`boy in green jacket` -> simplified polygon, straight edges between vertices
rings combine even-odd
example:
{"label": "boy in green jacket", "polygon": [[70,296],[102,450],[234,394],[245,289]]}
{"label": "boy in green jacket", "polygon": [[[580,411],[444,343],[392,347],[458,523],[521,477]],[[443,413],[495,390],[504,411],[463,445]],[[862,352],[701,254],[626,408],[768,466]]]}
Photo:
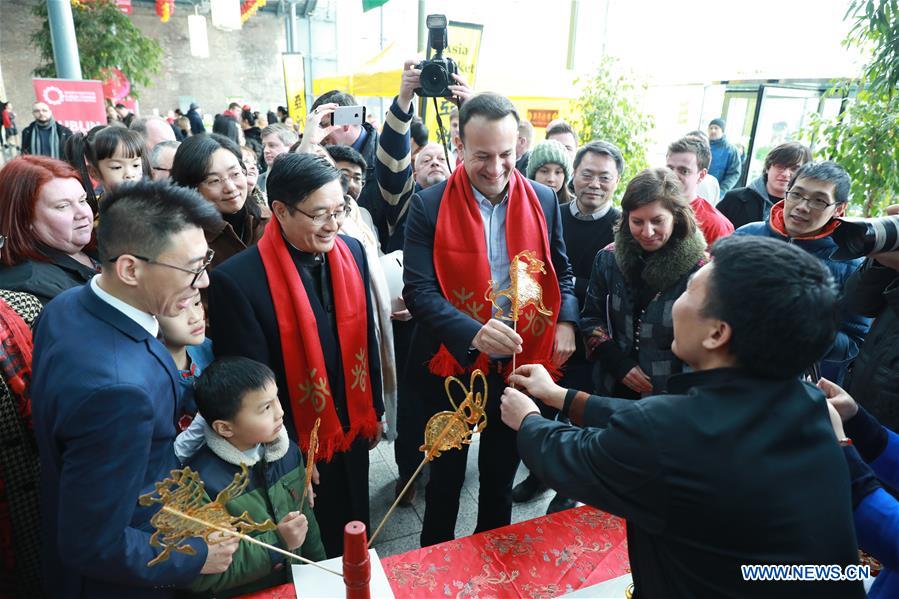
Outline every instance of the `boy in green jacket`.
{"label": "boy in green jacket", "polygon": [[[278,397],[274,374],[267,366],[247,358],[218,359],[206,368],[196,382],[195,397],[199,412],[207,422],[205,430],[206,445],[196,453],[188,465],[199,473],[209,497],[213,498],[232,481],[245,463],[249,471],[249,483],[244,493],[228,502],[227,509],[232,515],[239,515],[246,511],[256,523],[270,519],[277,523],[277,530],[252,534],[259,540],[318,562],[326,557],[311,504],[311,489],[301,514],[299,508],[305,481],[304,458],[294,442],[289,439],[283,424],[283,412]],[[198,576],[191,587],[194,592],[219,597],[234,596],[285,583],[290,581],[290,559],[255,544],[241,542],[228,569],[222,574]]]}

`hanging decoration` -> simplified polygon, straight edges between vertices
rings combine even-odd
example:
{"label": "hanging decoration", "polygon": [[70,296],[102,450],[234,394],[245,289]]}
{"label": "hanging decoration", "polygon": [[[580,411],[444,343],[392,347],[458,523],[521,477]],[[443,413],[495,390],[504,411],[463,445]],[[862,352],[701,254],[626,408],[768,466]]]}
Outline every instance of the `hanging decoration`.
{"label": "hanging decoration", "polygon": [[111,68],[105,68],[101,69],[102,83],[104,97],[109,99],[116,103],[127,97],[130,92],[130,82],[120,69],[113,67]]}
{"label": "hanging decoration", "polygon": [[242,25],[241,12],[241,0],[210,0],[211,19],[213,27],[227,32],[240,30]]}
{"label": "hanging decoration", "polygon": [[165,23],[169,22],[171,16],[174,10],[175,0],[156,0],[155,5],[156,9],[156,13],[160,18],[161,22]]}
{"label": "hanging decoration", "polygon": [[205,17],[198,14],[188,15],[188,28],[191,56],[202,58],[209,58],[209,53],[207,27]]}
{"label": "hanging decoration", "polygon": [[265,6],[267,0],[243,0],[241,3],[240,14],[241,12],[241,22],[244,23],[250,18],[255,15],[259,8]]}

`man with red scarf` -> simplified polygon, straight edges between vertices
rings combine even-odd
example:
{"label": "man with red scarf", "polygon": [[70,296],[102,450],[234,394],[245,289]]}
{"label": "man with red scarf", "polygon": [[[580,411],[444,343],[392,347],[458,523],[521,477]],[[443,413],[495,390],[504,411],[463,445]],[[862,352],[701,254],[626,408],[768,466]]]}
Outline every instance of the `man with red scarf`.
{"label": "man with red scarf", "polygon": [[[460,110],[460,131],[454,142],[464,160],[447,181],[430,187],[412,196],[407,222],[405,247],[404,299],[416,322],[406,374],[410,389],[415,389],[423,424],[432,413],[450,408],[443,386],[444,376],[465,374],[478,367],[488,373],[487,426],[481,435],[479,454],[480,485],[476,533],[511,523],[511,487],[519,461],[514,432],[499,420],[499,399],[515,353],[518,364],[541,363],[557,374],[574,350],[578,307],[563,238],[557,198],[551,188],[526,180],[515,168],[519,118],[510,100],[497,94],[483,93],[466,100]],[[467,447],[460,451],[446,452],[431,464],[421,542],[424,546],[453,539],[461,489],[464,482]],[[532,306],[525,308],[516,325],[493,318],[497,310],[484,296],[491,282],[497,291],[511,286],[510,268],[515,255],[530,249],[544,265],[545,274],[535,275],[550,317],[540,313]],[[500,302],[500,307],[508,315],[509,303]]]}
{"label": "man with red scarf", "polygon": [[208,298],[216,355],[241,355],[265,363],[274,371],[288,435],[307,452],[311,428],[319,417],[317,466],[320,477],[313,506],[328,558],[343,554],[343,528],[349,520],[369,521],[368,451],[379,439],[379,419],[383,412],[378,343],[374,330],[367,262],[360,242],[337,234],[349,211],[340,182],[340,172],[319,156],[308,154],[285,154],[274,160],[268,179],[268,196],[274,216],[259,243],[227,260],[213,271]]}

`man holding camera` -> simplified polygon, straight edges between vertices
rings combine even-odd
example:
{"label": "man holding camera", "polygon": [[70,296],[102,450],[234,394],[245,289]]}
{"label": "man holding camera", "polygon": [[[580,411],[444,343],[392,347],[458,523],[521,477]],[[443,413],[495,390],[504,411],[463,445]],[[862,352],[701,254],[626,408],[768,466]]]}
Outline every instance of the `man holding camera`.
{"label": "man holding camera", "polygon": [[[845,170],[833,161],[808,162],[800,168],[789,185],[784,200],[774,205],[765,221],[747,224],[736,230],[734,235],[752,235],[776,238],[796,245],[816,256],[827,266],[841,291],[849,278],[860,266],[862,259],[838,260],[833,256],[838,247],[832,236],[840,223],[835,219],[844,215],[849,198],[850,180]],[[823,376],[840,384],[848,366],[856,358],[871,321],[850,311],[843,303],[840,307],[840,325],[835,339],[829,350],[815,366],[815,376]]]}
{"label": "man holding camera", "polygon": [[[467,100],[460,109],[460,131],[455,143],[463,157],[463,168],[457,168],[448,180],[412,195],[406,227],[404,283],[404,299],[415,320],[408,370],[404,374],[424,417],[449,408],[443,383],[447,375],[461,376],[468,383],[468,374],[477,367],[486,373],[489,391],[485,408],[488,426],[481,432],[479,454],[480,484],[476,533],[511,523],[512,483],[519,462],[514,431],[499,420],[499,397],[515,354],[518,364],[540,363],[557,372],[574,351],[578,307],[563,239],[559,207],[551,188],[526,180],[515,168],[519,116],[509,99],[494,93],[481,93]],[[453,538],[468,454],[465,445],[461,451],[448,451],[432,463],[421,540],[423,547]],[[528,249],[543,263],[545,274],[534,275],[542,290],[542,298],[552,316],[544,316],[528,306],[521,315],[517,329],[496,318],[497,311],[484,295],[492,284],[495,292],[511,287],[511,258]],[[500,308],[508,315],[510,303],[499,301]]]}
{"label": "man holding camera", "polygon": [[[414,114],[413,103],[416,91],[420,85],[421,70],[416,60],[407,60],[404,65],[399,94],[395,97],[385,118],[384,125],[379,141],[379,149],[375,171],[381,196],[384,202],[389,236],[381,242],[386,254],[403,248],[405,221],[409,200],[414,193],[432,184],[441,182],[450,175],[445,158],[441,160],[435,156],[439,152],[442,156],[444,149],[437,143],[428,143],[418,153],[425,153],[429,164],[436,161],[443,164],[444,168],[439,169],[443,176],[419,178],[418,160],[412,160],[411,125]],[[473,94],[464,79],[456,73],[452,73],[454,84],[445,86],[459,106]]]}
{"label": "man holding camera", "polygon": [[[405,237],[406,216],[412,194],[432,185],[444,182],[450,175],[442,145],[428,142],[412,159],[411,125],[414,114],[413,102],[416,90],[420,87],[420,70],[416,60],[406,60],[399,91],[386,115],[379,145],[375,170],[387,223],[389,237],[383,240],[382,246],[387,254],[402,249]],[[398,435],[394,447],[399,476],[396,486],[397,496],[405,486],[421,459],[419,448],[421,437],[421,428],[407,380],[401,375],[398,383],[397,426]],[[395,359],[401,373],[407,359],[414,323],[408,319],[408,311],[403,314],[395,313],[393,324]],[[459,105],[473,94],[459,75],[454,73],[456,84],[446,86]],[[416,494],[414,485],[405,493],[400,505],[410,505]]]}
{"label": "man holding camera", "polygon": [[[846,300],[850,308],[865,316],[876,319],[860,351],[846,382],[847,391],[886,427],[899,432],[899,369],[896,365],[899,361],[899,261],[899,252],[894,251],[868,256],[861,268],[847,280],[845,290]],[[899,216],[899,204],[887,208],[887,214],[894,217]]]}

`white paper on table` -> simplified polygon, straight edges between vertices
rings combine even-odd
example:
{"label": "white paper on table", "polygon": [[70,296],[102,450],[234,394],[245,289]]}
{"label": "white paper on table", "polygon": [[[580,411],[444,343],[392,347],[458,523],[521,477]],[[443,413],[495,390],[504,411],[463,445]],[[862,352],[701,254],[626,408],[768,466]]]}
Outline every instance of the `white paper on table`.
{"label": "white paper on table", "polygon": [[403,286],[403,251],[400,249],[380,257],[381,266],[386,279],[391,300],[391,311],[396,312],[404,308],[398,301],[402,294]]}
{"label": "white paper on table", "polygon": [[598,584],[582,588],[569,594],[562,595],[562,597],[570,598],[597,599],[605,598],[610,599],[624,599],[626,590],[632,582],[632,574],[626,574],[619,577],[608,580]]}
{"label": "white paper on table", "polygon": [[[297,599],[344,599],[346,595],[346,589],[343,578],[307,564],[298,565],[292,563],[292,576]],[[369,549],[369,557],[371,565],[370,599],[394,599],[394,595],[382,565],[375,549]],[[342,556],[317,563],[332,570],[342,572]]]}

